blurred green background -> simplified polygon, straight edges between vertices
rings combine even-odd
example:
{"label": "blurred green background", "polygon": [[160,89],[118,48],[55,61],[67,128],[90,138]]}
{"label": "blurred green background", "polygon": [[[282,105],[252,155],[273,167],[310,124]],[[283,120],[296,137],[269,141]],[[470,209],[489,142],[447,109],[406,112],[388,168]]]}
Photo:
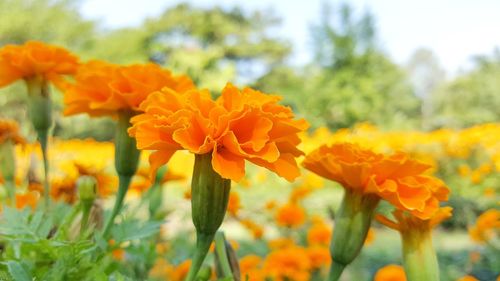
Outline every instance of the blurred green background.
{"label": "blurred green background", "polygon": [[[415,51],[405,64],[396,64],[383,48],[377,30],[377,20],[368,8],[361,9],[340,1],[322,2],[320,11],[308,28],[309,58],[294,64],[294,34],[285,34],[278,29],[282,23],[279,9],[287,8],[278,4],[277,9],[260,11],[241,7],[218,7],[215,3],[203,8],[188,4],[178,4],[168,7],[156,17],[151,17],[132,27],[108,28],[98,21],[87,19],[80,11],[86,1],[64,0],[1,0],[0,5],[0,44],[19,43],[33,39],[61,45],[80,55],[82,59],[102,59],[117,63],[137,63],[152,61],[178,72],[188,73],[201,88],[209,88],[215,95],[228,80],[241,86],[249,85],[264,91],[284,95],[284,102],[312,123],[312,128],[327,126],[332,129],[349,127],[358,122],[368,122],[385,129],[414,129],[459,128],[481,123],[498,121],[500,113],[500,79],[500,53],[495,51],[473,58],[470,68],[448,78],[436,55],[429,49],[415,47]],[[81,138],[90,136],[101,140],[110,139],[112,123],[106,119],[90,122],[85,115],[57,120],[55,134],[64,138]],[[25,117],[22,84],[1,90],[12,94],[0,94],[1,115],[22,121]],[[61,95],[54,95],[60,107]]]}

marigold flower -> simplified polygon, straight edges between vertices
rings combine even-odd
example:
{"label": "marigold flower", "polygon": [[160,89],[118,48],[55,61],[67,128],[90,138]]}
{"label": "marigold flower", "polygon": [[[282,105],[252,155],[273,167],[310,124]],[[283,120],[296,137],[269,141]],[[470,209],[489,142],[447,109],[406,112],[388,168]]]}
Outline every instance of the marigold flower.
{"label": "marigold flower", "polygon": [[239,262],[239,266],[241,274],[241,280],[252,281],[265,281],[265,276],[264,272],[262,269],[262,264],[263,262],[261,257],[254,255],[248,255],[242,258],[241,258]]}
{"label": "marigold flower", "polygon": [[314,269],[318,269],[330,265],[331,261],[330,253],[328,247],[314,246],[312,247],[308,247],[306,250],[311,263],[311,267]]}
{"label": "marigold flower", "polygon": [[222,91],[221,97],[213,101],[208,91],[192,90],[182,94],[166,88],[152,94],[139,106],[145,113],[131,119],[133,126],[128,132],[137,139],[137,148],[145,150],[157,150],[151,155],[150,160],[153,171],[167,162],[176,151],[184,149],[196,154],[207,154],[211,152],[213,169],[224,178],[239,181],[245,176],[245,159],[255,164],[266,168],[291,181],[301,174],[294,159],[303,154],[296,146],[301,142],[297,134],[303,131],[309,126],[305,120],[294,120],[291,109],[278,104],[280,97],[269,95],[247,88],[241,91],[229,83]]}
{"label": "marigold flower", "polygon": [[276,221],[279,226],[294,228],[300,227],[305,221],[306,216],[303,208],[296,204],[286,204],[277,210],[276,217]]}
{"label": "marigold flower", "polygon": [[138,111],[140,103],[144,101],[150,93],[157,91],[165,87],[181,92],[194,88],[192,81],[186,76],[175,76],[169,71],[163,69],[159,66],[153,63],[141,65],[120,66],[100,61],[91,61],[79,67],[75,77],[75,83],[66,83],[64,87],[65,91],[65,97],[64,101],[66,105],[64,113],[70,115],[81,113],[86,113],[92,116],[96,116],[109,115],[114,116],[119,110],[134,111]]}
{"label": "marigold flower", "polygon": [[375,281],[407,281],[406,277],[405,272],[402,266],[396,265],[394,265],[390,264],[392,265],[387,265],[379,269],[375,275],[374,280]]}
{"label": "marigold flower", "polygon": [[1,144],[7,141],[12,141],[14,145],[15,144],[22,144],[26,143],[26,142],[25,138],[20,135],[19,128],[18,124],[13,120],[5,119],[0,119],[0,144]]}
{"label": "marigold flower", "polygon": [[311,261],[310,260],[306,250],[301,247],[290,247],[277,250],[270,253],[266,258],[264,265],[264,270],[267,277],[271,277],[275,281],[283,281],[287,280],[294,281],[306,281],[310,280]]}
{"label": "marigold flower", "polygon": [[295,241],[289,238],[275,238],[277,239],[270,240],[268,243],[268,247],[272,250],[276,250],[280,249],[289,248],[295,246]]}
{"label": "marigold flower", "polygon": [[63,48],[36,41],[29,41],[22,45],[6,45],[0,49],[0,88],[8,85],[20,79],[28,79],[38,76],[42,76],[43,80],[55,82],[59,81],[61,75],[73,74],[76,70],[78,63],[78,58]]}
{"label": "marigold flower", "polygon": [[340,183],[343,187],[363,194],[373,194],[389,202],[399,209],[408,210],[418,217],[425,219],[433,215],[439,207],[439,201],[445,201],[448,197],[449,189],[439,179],[422,174],[427,170],[431,168],[431,166],[409,158],[406,154],[400,152],[389,156],[385,156],[363,148],[355,144],[341,143],[330,146],[323,145],[308,155],[303,164],[305,168],[321,176]]}
{"label": "marigold flower", "polygon": [[242,219],[244,220],[240,220],[240,223],[251,232],[254,239],[258,239],[262,238],[264,230],[263,227],[251,220],[247,219]]}
{"label": "marigold flower", "polygon": [[381,215],[377,215],[377,220],[383,224],[400,232],[403,244],[403,253],[404,265],[407,276],[410,281],[423,280],[439,280],[439,270],[437,258],[432,243],[432,238],[431,233],[433,228],[452,215],[452,207],[442,207],[429,219],[423,220],[407,212],[400,210],[395,210],[393,213],[395,221],[389,219]]}
{"label": "marigold flower", "polygon": [[26,207],[27,206],[31,207],[34,210],[36,208],[40,196],[38,192],[34,191],[30,191],[23,194],[16,194],[16,208],[18,209],[22,209]]}
{"label": "marigold flower", "polygon": [[332,232],[331,227],[328,226],[324,223],[316,223],[308,230],[307,235],[308,246],[309,245],[317,245],[328,246],[330,243]]}
{"label": "marigold flower", "polygon": [[181,281],[185,280],[192,262],[191,260],[187,260],[175,267],[175,268],[171,274],[169,279],[167,280],[177,281]]}
{"label": "marigold flower", "polygon": [[240,201],[240,199],[237,193],[233,192],[231,192],[229,198],[227,210],[232,216],[237,217],[237,214],[241,206]]}
{"label": "marigold flower", "polygon": [[343,199],[335,220],[337,230],[333,233],[331,250],[333,262],[329,280],[338,280],[345,267],[353,261],[359,253],[366,240],[373,215],[376,207],[381,199],[388,201],[398,209],[409,212],[414,216],[420,219],[425,220],[435,215],[438,210],[440,201],[447,200],[449,191],[443,182],[435,178],[422,174],[432,166],[409,158],[405,153],[400,152],[390,155],[383,155],[350,143],[338,143],[330,146],[324,145],[307,155],[303,163],[305,168],[325,178],[335,181],[343,186],[345,190]]}
{"label": "marigold flower", "polygon": [[486,211],[477,218],[476,223],[473,227],[469,228],[469,234],[472,240],[479,243],[483,243],[487,242],[497,235],[500,230],[500,211],[496,209],[491,209]]}

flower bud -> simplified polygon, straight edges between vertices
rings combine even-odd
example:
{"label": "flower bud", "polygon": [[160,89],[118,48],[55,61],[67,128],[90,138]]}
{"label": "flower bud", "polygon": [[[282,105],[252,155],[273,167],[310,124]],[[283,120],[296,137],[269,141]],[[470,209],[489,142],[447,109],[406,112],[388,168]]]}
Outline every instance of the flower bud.
{"label": "flower bud", "polygon": [[119,118],[118,123],[116,128],[115,139],[115,167],[118,174],[122,176],[132,177],[135,173],[137,169],[140,152],[136,146],[136,142],[135,138],[130,137],[126,130],[131,126],[130,119],[134,114],[131,112],[126,112],[124,111],[119,113]]}
{"label": "flower bud", "polygon": [[97,193],[97,183],[94,177],[88,176],[81,176],[77,181],[77,186],[79,194],[80,201],[84,204],[88,204],[92,205],[93,201],[96,199]]}

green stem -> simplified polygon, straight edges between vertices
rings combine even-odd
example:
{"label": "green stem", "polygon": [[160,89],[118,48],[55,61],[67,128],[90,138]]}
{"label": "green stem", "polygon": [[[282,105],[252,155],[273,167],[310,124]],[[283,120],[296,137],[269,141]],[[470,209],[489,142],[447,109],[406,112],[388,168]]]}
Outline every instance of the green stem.
{"label": "green stem", "polygon": [[71,211],[64,219],[57,231],[54,238],[55,240],[60,239],[67,239],[68,237],[68,230],[74,220],[82,208],[82,206],[79,202],[78,204],[74,206],[71,210]]}
{"label": "green stem", "polygon": [[207,255],[214,238],[214,235],[208,235],[197,233],[197,239],[195,252],[192,261],[188,274],[185,281],[192,281],[196,280],[196,277],[202,265],[204,260]]}
{"label": "green stem", "polygon": [[91,206],[90,208],[84,204],[82,204],[83,208],[82,209],[82,215],[80,229],[80,235],[83,235],[85,232],[87,228],[90,214]]}
{"label": "green stem", "polygon": [[37,130],[39,141],[41,145],[43,162],[44,166],[44,204],[45,209],[48,210],[48,209],[50,205],[50,193],[49,172],[49,166],[47,149],[48,145],[48,130]]}
{"label": "green stem", "polygon": [[345,268],[345,265],[333,262],[330,268],[330,270],[329,275],[327,280],[330,281],[338,281],[342,273]]}
{"label": "green stem", "polygon": [[413,229],[412,230],[401,233],[403,244],[403,261],[406,274],[408,281],[418,281],[422,280],[431,281],[439,281],[439,266],[435,251],[432,244],[432,239],[431,230]]}
{"label": "green stem", "polygon": [[117,216],[121,209],[123,205],[124,199],[129,187],[132,177],[133,176],[121,176],[120,174],[119,179],[119,188],[116,197],[114,206],[112,212],[105,225],[103,233],[103,236],[107,236],[114,222],[115,217]]}
{"label": "green stem", "polygon": [[14,180],[10,179],[5,179],[5,184],[10,202],[11,206],[16,206],[15,186]]}
{"label": "green stem", "polygon": [[233,274],[228,258],[226,246],[226,241],[223,233],[221,232],[217,232],[215,236],[215,249],[217,256],[218,265],[219,265],[222,272],[222,277],[225,278],[234,278]]}

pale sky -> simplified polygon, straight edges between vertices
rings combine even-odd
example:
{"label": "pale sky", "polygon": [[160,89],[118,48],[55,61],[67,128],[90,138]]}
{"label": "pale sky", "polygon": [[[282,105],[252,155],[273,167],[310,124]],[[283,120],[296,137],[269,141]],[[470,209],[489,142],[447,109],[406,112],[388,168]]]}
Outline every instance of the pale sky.
{"label": "pale sky", "polygon": [[[425,47],[434,51],[444,68],[452,75],[470,66],[470,56],[482,54],[491,54],[496,46],[500,47],[500,0],[408,0],[404,1],[392,0],[350,0],[359,12],[369,8],[375,16],[379,42],[383,50],[398,63],[405,63],[416,48]],[[88,18],[97,19],[107,28],[137,26],[146,18],[161,14],[164,9],[181,2],[187,2],[195,6],[208,7],[219,5],[226,7],[240,6],[246,9],[271,10],[283,20],[280,30],[280,37],[287,38],[293,43],[294,53],[291,59],[294,65],[309,61],[311,51],[309,51],[310,37],[309,29],[311,24],[318,21],[322,0],[201,0],[178,1],[174,0],[84,0],[81,5],[81,12]],[[340,1],[329,1],[336,3]]]}

